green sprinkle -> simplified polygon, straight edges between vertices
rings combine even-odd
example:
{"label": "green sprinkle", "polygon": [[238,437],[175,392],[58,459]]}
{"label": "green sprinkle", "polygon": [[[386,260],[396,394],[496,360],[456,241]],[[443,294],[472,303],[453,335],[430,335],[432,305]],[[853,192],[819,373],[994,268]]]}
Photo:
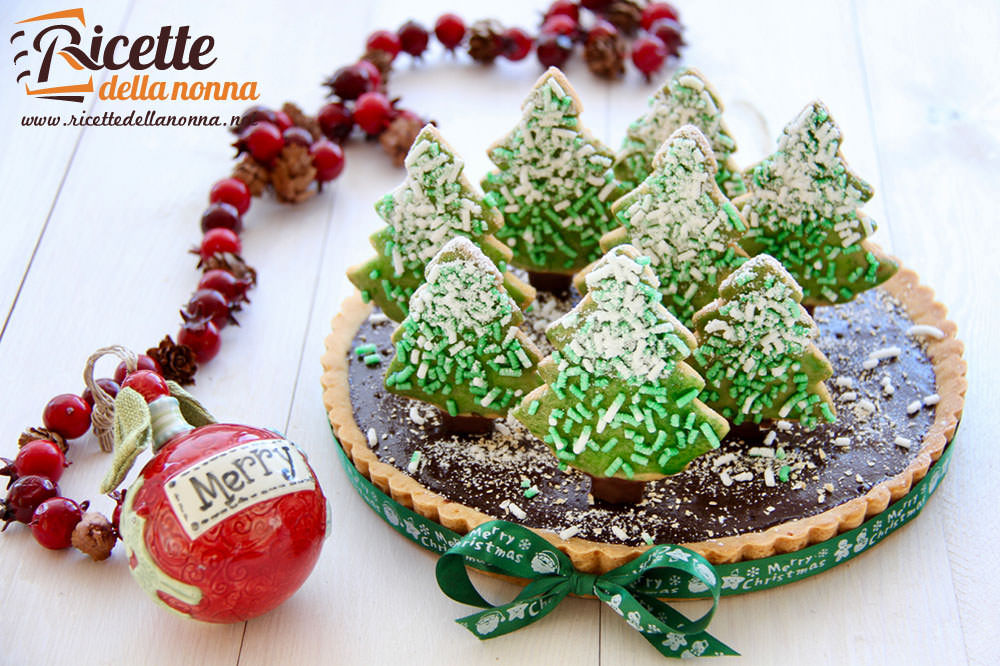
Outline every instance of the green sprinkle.
{"label": "green sprinkle", "polygon": [[450,398],[446,400],[446,407],[449,414],[451,417],[457,416],[458,413],[457,402],[453,399]]}
{"label": "green sprinkle", "polygon": [[676,399],[675,403],[679,409],[685,406],[697,397],[700,391],[696,388],[693,388],[688,391],[684,393]]}
{"label": "green sprinkle", "polygon": [[379,354],[376,353],[367,355],[363,359],[364,363],[369,366],[377,365],[381,362],[381,358]]}
{"label": "green sprinkle", "polygon": [[783,465],[779,470],[778,475],[780,482],[786,482],[788,481],[791,468],[789,465]]}
{"label": "green sprinkle", "polygon": [[536,414],[538,410],[540,405],[540,400],[534,399],[529,405],[527,409],[527,413],[532,416]]}
{"label": "green sprinkle", "polygon": [[539,494],[538,488],[533,486],[523,491],[523,496],[529,499]]}
{"label": "green sprinkle", "polygon": [[359,346],[355,348],[355,352],[359,357],[367,355],[377,351],[377,346],[374,344],[364,344]]}

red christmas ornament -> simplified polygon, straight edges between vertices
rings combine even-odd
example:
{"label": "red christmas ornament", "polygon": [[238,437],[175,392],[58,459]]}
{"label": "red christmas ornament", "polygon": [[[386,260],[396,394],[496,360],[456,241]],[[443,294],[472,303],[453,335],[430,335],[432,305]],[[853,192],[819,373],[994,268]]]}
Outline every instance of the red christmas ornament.
{"label": "red christmas ornament", "polygon": [[193,428],[181,415],[177,399],[165,395],[149,403],[156,444],[161,447],[126,494],[120,517],[120,530],[134,577],[154,598],[175,611],[206,622],[226,623],[243,621],[269,611],[291,596],[310,574],[318,558],[326,532],[327,503],[313,471],[297,446],[268,430],[235,424],[214,424]]}

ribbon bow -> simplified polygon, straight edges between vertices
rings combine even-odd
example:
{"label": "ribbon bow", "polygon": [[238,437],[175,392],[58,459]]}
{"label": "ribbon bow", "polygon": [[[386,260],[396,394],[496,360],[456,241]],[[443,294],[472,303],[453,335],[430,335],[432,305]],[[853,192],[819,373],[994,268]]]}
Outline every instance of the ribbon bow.
{"label": "ribbon bow", "polygon": [[[699,554],[680,546],[658,545],[631,562],[602,575],[577,572],[567,556],[535,533],[514,523],[499,520],[486,523],[472,530],[441,556],[436,567],[436,577],[441,590],[453,600],[487,609],[456,620],[481,639],[491,638],[512,632],[545,616],[569,594],[597,596],[666,657],[733,655],[737,653],[705,631],[716,609],[720,594],[720,582],[711,564]],[[469,578],[467,567],[531,580],[512,602],[494,607],[479,594]],[[700,619],[690,620],[657,598],[677,589],[682,585],[712,594],[713,605]]]}

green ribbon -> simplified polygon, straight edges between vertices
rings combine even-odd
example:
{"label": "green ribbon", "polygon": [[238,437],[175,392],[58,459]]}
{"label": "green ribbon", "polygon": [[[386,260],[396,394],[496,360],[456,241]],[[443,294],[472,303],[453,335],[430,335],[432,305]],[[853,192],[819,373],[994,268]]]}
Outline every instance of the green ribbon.
{"label": "green ribbon", "polygon": [[[567,556],[531,530],[507,521],[491,521],[472,530],[441,556],[436,565],[437,582],[442,591],[453,600],[487,609],[456,620],[480,639],[491,638],[509,633],[543,618],[569,594],[595,596],[610,607],[666,657],[739,654],[705,631],[717,607],[721,588],[719,579],[710,563],[700,555],[683,547],[662,545],[651,548],[635,560],[602,575],[582,573],[576,570]],[[713,597],[712,607],[698,620],[690,620],[660,600],[642,591],[641,581],[648,578],[666,578],[679,576],[700,581]],[[481,597],[470,580],[467,567],[530,580],[513,601],[495,607]]]}
{"label": "green ribbon", "polygon": [[[642,618],[662,612],[667,620],[661,624],[702,631],[714,611],[718,597],[768,589],[800,580],[830,569],[865,552],[917,516],[946,475],[954,447],[949,445],[927,474],[908,494],[856,528],[828,540],[787,554],[710,567],[718,587],[709,584],[704,576],[700,577],[682,568],[650,568],[629,582],[628,591],[637,606],[618,604],[626,620],[629,612],[638,612],[642,627],[652,623]],[[462,536],[395,502],[373,484],[356,469],[338,443],[335,447],[350,482],[364,501],[396,531],[429,550],[442,555],[464,540]],[[560,583],[567,593],[592,594],[610,604],[604,581],[621,586],[621,578],[602,581],[601,591],[606,598],[597,593],[597,575],[565,573],[571,582],[565,582],[557,574],[555,583],[533,580],[517,599],[539,595],[547,601],[537,601],[536,612],[550,612],[555,603],[547,603]],[[658,600],[662,599],[702,598],[710,595],[713,599],[713,609],[696,623],[690,622]],[[643,634],[645,638],[676,644],[683,657],[710,653],[710,648],[699,641],[707,640],[683,633]],[[554,554],[556,571],[567,571],[566,556],[526,528],[498,520],[476,529],[501,525],[506,533],[509,525],[530,535],[525,537],[531,543],[539,541],[546,545],[541,547]],[[656,545],[640,558],[606,575],[604,577],[621,574],[625,580],[631,576],[630,567],[641,568],[652,557],[659,563],[666,555],[651,556],[650,553],[674,551],[693,552],[674,546]],[[457,593],[465,598],[457,599],[471,605],[490,608],[470,585]],[[521,623],[501,633],[500,626],[513,622],[496,620],[497,626],[488,636],[504,634],[528,623]],[[510,614],[500,606],[458,621],[498,613]],[[657,611],[650,611],[636,600],[655,599]],[[452,555],[445,559],[465,563],[465,557]],[[523,578],[537,579],[535,571],[529,575],[509,574]],[[481,551],[475,551],[476,558],[485,562]],[[446,570],[453,570],[458,564],[445,564]],[[465,583],[450,584],[448,590]]]}

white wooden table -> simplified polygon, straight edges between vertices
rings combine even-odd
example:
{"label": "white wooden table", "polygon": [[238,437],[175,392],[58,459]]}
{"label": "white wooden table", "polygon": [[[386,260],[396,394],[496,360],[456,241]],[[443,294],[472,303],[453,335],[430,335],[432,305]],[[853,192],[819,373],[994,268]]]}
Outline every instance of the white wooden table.
{"label": "white wooden table", "polygon": [[[1000,178],[1000,6],[989,0],[962,3],[829,1],[681,2],[689,44],[684,60],[701,68],[723,93],[744,166],[769,152],[782,125],[813,97],[823,98],[845,131],[845,156],[878,193],[866,209],[881,225],[875,239],[919,272],[951,309],[970,364],[968,401],[950,474],[919,519],[854,561],[805,582],[723,601],[711,631],[744,654],[741,663],[992,664],[1000,662],[997,486],[1000,458],[995,442],[999,365],[992,338],[998,328],[996,187]],[[308,452],[333,508],[331,535],[312,577],[287,604],[244,625],[212,626],[178,618],[153,604],[130,578],[121,546],[106,563],[95,564],[74,551],[46,552],[17,524],[0,537],[0,607],[4,628],[0,662],[14,664],[537,663],[662,663],[655,651],[596,601],[568,600],[545,620],[505,638],[480,643],[451,620],[471,610],[445,599],[434,584],[434,558],[381,523],[352,491],[336,461],[321,400],[319,357],[330,319],[351,287],[343,275],[346,265],[371,253],[366,237],[380,225],[372,203],[403,178],[376,146],[353,142],[347,152],[347,171],[322,195],[294,208],[256,199],[246,220],[244,254],[262,276],[239,327],[223,331],[223,352],[199,373],[194,391],[220,419],[283,429]],[[40,422],[42,405],[55,393],[80,392],[83,361],[94,348],[116,342],[143,350],[177,328],[177,311],[198,280],[191,255],[209,186],[231,169],[228,134],[208,128],[23,128],[21,114],[68,113],[70,104],[26,99],[9,66],[0,97],[0,312],[4,318],[0,341],[0,454],[13,456],[18,432]],[[155,33],[161,25],[191,24],[193,33],[216,36],[214,79],[258,79],[263,102],[277,106],[288,98],[313,111],[322,103],[321,78],[358,55],[367,32],[415,18],[427,24],[457,4],[467,19],[493,15],[508,24],[534,27],[540,2],[456,3],[447,0],[278,3],[109,1],[84,3],[88,22],[104,24],[106,34]],[[483,68],[433,49],[422,65],[403,57],[391,84],[407,106],[434,117],[477,179],[488,168],[485,147],[510,129],[539,68],[534,61]],[[632,71],[623,83],[608,85],[589,75],[578,56],[567,71],[585,104],[584,123],[615,148],[652,89]],[[62,489],[108,512],[112,505],[95,491],[109,461],[89,435],[74,444]],[[3,2],[0,25],[64,7],[58,3]],[[202,103],[134,104],[164,113],[208,108]],[[90,114],[133,106],[90,100]],[[486,580],[497,599],[513,596],[512,586]],[[246,104],[214,103],[211,111],[228,117]]]}

